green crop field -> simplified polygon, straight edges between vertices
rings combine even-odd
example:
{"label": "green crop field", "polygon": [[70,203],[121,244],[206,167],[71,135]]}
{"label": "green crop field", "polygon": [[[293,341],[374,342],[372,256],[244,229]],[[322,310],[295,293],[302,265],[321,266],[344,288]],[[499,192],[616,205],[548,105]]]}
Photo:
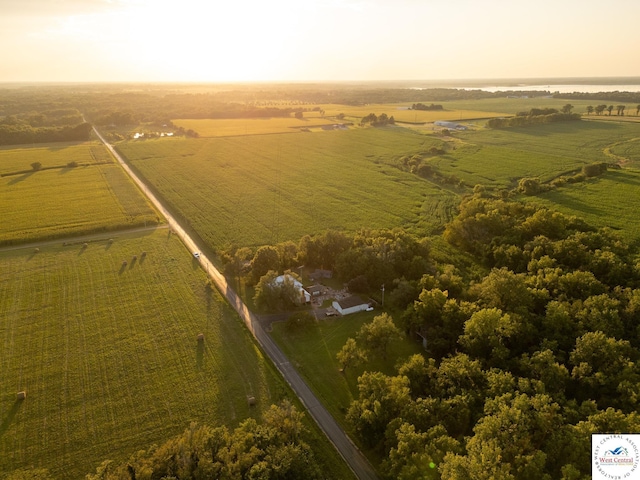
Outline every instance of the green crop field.
{"label": "green crop field", "polygon": [[[245,245],[253,246],[297,239],[304,235],[332,228],[352,232],[362,227],[381,228],[403,227],[420,234],[433,233],[453,216],[459,196],[454,192],[399,169],[401,157],[419,154],[442,175],[462,180],[468,186],[480,184],[490,187],[512,189],[522,177],[537,177],[544,182],[578,170],[588,163],[638,159],[638,125],[619,122],[582,121],[498,130],[483,129],[455,133],[451,138],[420,134],[404,128],[354,128],[348,131],[322,132],[303,135],[246,136],[222,139],[161,139],[120,144],[119,148],[137,168],[211,246]],[[432,146],[440,148],[446,145],[445,155],[433,155],[428,152]]]}
{"label": "green crop field", "polygon": [[[11,174],[0,178],[0,217],[3,221],[0,227],[0,244],[16,243],[139,226],[157,223],[158,219],[154,210],[101,144],[64,144],[30,148],[0,149],[0,174]],[[14,172],[30,168],[30,164],[37,161],[42,164],[42,170],[19,173]],[[65,167],[68,162],[76,162],[79,166]]]}
{"label": "green crop field", "polygon": [[[211,425],[222,424],[235,425],[248,416],[259,417],[262,411],[289,393],[279,377],[255,345],[245,327],[217,291],[207,288],[205,274],[196,266],[178,239],[163,229],[150,233],[114,237],[112,242],[106,240],[66,246],[42,247],[39,252],[20,250],[0,252],[0,473],[29,466],[49,469],[58,478],[78,479],[90,472],[105,458],[122,461],[138,450],[163,441],[187,427],[192,420]],[[249,408],[246,395],[255,396],[258,405]],[[16,392],[27,391],[26,401],[16,401]],[[205,334],[204,344],[197,343],[197,334]]]}
{"label": "green crop field", "polygon": [[235,245],[255,246],[289,240],[297,241],[302,236],[331,229],[353,232],[361,228],[382,228],[403,227],[425,234],[452,218],[458,197],[440,187],[396,167],[398,156],[422,152],[442,143],[439,139],[400,128],[374,129],[358,129],[354,130],[300,134],[238,137],[219,139],[161,139],[143,142],[119,143],[118,148],[129,160],[192,226],[209,245],[216,247]]}
{"label": "green crop field", "polygon": [[298,131],[305,128],[309,129],[338,123],[342,123],[334,119],[322,118],[317,116],[300,119],[292,118],[236,119],[183,119],[173,120],[174,124],[185,129],[191,129],[195,131],[202,137],[220,137],[244,135],[269,134],[278,133],[289,133]]}

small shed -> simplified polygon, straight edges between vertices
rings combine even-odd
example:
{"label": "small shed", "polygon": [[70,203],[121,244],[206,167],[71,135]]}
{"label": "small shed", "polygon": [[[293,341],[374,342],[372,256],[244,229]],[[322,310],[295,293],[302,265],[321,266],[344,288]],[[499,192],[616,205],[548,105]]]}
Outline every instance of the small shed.
{"label": "small shed", "polygon": [[364,301],[362,298],[356,295],[352,295],[341,300],[333,300],[332,306],[342,315],[346,315],[366,310],[369,306],[369,303]]}
{"label": "small shed", "polygon": [[316,297],[321,295],[325,293],[326,289],[327,288],[321,285],[313,285],[306,288],[306,289],[312,297]]}

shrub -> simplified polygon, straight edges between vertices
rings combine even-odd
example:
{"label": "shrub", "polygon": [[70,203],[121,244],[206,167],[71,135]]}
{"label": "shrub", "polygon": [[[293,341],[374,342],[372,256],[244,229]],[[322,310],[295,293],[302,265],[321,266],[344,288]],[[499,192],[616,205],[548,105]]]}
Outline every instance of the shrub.
{"label": "shrub", "polygon": [[537,178],[522,178],[519,182],[518,186],[518,190],[526,195],[534,195],[538,194],[541,190],[540,180]]}
{"label": "shrub", "polygon": [[30,164],[32,165],[31,166],[34,171],[37,171],[41,169],[42,168],[42,164],[39,162],[34,162]]}
{"label": "shrub", "polygon": [[592,164],[586,165],[582,167],[582,173],[587,177],[593,177],[598,176],[604,174],[607,170],[607,163],[594,163]]}
{"label": "shrub", "polygon": [[583,173],[579,173],[567,178],[567,182],[570,183],[578,183],[583,181],[587,178],[586,177]]}

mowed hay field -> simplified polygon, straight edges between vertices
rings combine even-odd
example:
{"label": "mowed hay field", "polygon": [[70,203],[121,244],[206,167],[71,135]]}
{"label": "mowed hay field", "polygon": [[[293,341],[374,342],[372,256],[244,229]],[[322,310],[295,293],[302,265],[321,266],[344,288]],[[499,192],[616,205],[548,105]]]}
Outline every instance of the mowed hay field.
{"label": "mowed hay field", "polygon": [[[119,166],[114,161],[102,144],[84,143],[33,147],[0,148],[0,188],[0,244],[9,244],[110,230],[155,224],[159,221],[155,211]],[[32,162],[40,162],[43,170],[15,173],[30,168]],[[79,165],[72,167],[65,166],[72,161]]]}
{"label": "mowed hay field", "polygon": [[423,234],[452,219],[457,201],[456,195],[436,185],[396,167],[399,156],[423,152],[442,143],[439,139],[400,128],[357,128],[352,130],[302,134],[251,136],[215,139],[162,139],[118,144],[117,148],[148,181],[198,233],[213,248],[231,245],[252,246],[276,243],[287,240],[298,241],[302,236],[332,229],[352,232],[362,228],[385,228],[402,227]]}
{"label": "mowed hay field", "polygon": [[[206,278],[179,240],[163,228],[152,233],[117,236],[113,239],[73,245],[0,252],[0,477],[8,471],[29,466],[49,469],[56,479],[81,479],[104,459],[123,461],[130,455],[183,431],[193,421],[214,425],[225,423],[233,426],[248,416],[258,417],[271,403],[277,403],[287,391],[269,363],[260,353],[241,321],[216,291],[206,288]],[[255,396],[258,405],[249,408],[246,395]],[[27,391],[26,401],[16,401],[16,392]],[[205,342],[198,345],[197,334],[204,333]]]}
{"label": "mowed hay field", "polygon": [[241,119],[181,119],[173,120],[174,124],[187,130],[190,129],[198,133],[200,137],[220,137],[244,135],[269,134],[280,133],[289,133],[306,128],[313,128],[340,123],[342,122],[332,119],[315,116],[314,117],[299,119],[292,117],[255,119],[257,118]]}

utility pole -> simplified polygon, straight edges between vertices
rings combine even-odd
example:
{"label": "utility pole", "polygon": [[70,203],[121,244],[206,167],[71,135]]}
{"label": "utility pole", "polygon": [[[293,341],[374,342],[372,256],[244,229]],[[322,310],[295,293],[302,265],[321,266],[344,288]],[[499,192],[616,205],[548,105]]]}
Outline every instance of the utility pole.
{"label": "utility pole", "polygon": [[384,297],[385,287],[383,283],[382,285],[382,289],[381,287],[382,295],[382,307],[384,307]]}

